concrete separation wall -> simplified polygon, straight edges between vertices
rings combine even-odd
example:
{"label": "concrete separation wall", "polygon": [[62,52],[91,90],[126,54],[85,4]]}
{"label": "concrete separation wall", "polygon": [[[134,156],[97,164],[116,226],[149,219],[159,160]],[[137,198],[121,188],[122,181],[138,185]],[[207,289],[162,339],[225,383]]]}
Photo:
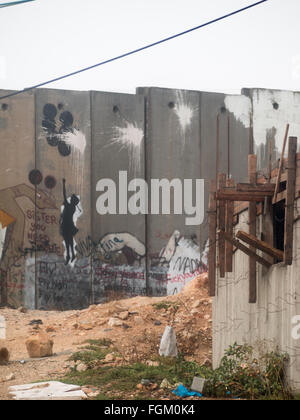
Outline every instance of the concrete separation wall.
{"label": "concrete separation wall", "polygon": [[[250,145],[250,123],[244,124],[251,111],[251,101],[245,96],[228,96],[221,94],[154,88],[139,88],[135,95],[100,92],[84,92],[41,89],[5,100],[0,106],[1,177],[0,182],[0,245],[1,303],[17,307],[23,304],[29,308],[56,309],[80,308],[112,298],[147,294],[156,296],[176,293],[199,272],[207,270],[206,261],[208,247],[207,220],[208,182],[216,174],[216,153],[217,119],[219,123],[219,171],[229,171],[236,180],[245,180],[247,175],[247,156]],[[183,186],[185,180],[193,181],[193,198],[196,198],[196,180],[204,179],[204,213],[200,223],[191,225],[186,222],[187,215],[174,212],[175,189],[170,190],[171,214],[153,214],[149,208],[148,214],[143,214],[138,207],[137,195],[133,196],[136,188],[151,184],[152,179],[179,182]],[[98,208],[99,200],[104,200],[108,179],[116,184],[116,214],[99,214]],[[242,98],[247,98],[244,116],[236,113]],[[152,198],[149,188],[140,191],[141,196],[146,194],[150,205]],[[126,196],[128,205],[133,211],[127,213]],[[127,177],[127,184],[121,176],[125,172]]]}

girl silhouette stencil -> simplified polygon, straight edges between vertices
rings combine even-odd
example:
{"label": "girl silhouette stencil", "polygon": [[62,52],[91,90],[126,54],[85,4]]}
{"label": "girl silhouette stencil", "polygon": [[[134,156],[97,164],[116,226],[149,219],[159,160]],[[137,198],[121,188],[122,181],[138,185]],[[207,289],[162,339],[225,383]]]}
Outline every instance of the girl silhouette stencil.
{"label": "girl silhouette stencil", "polygon": [[[65,184],[67,180],[63,179],[63,196],[64,200],[63,207],[64,205],[60,218],[60,233],[64,240],[67,254],[65,264],[67,265],[70,260],[70,252],[72,256],[71,262],[75,261],[74,242],[74,236],[77,234],[78,230],[73,221],[73,217],[76,211],[76,208],[80,201],[78,197],[73,193],[69,202],[66,195],[66,188]],[[81,210],[78,208],[79,212]]]}

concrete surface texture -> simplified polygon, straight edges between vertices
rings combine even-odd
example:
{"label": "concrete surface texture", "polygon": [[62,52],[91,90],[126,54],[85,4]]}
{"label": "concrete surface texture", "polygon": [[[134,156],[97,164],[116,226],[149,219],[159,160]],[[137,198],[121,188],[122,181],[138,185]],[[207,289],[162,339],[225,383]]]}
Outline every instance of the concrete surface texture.
{"label": "concrete surface texture", "polygon": [[[42,309],[70,309],[81,308],[113,298],[141,295],[159,296],[178,293],[186,283],[207,269],[208,227],[206,210],[208,201],[208,181],[216,175],[216,144],[218,139],[218,171],[231,174],[236,181],[246,181],[248,152],[269,142],[272,131],[276,149],[280,152],[282,124],[285,118],[283,109],[287,109],[292,127],[290,135],[298,135],[297,114],[298,94],[260,90],[247,90],[241,96],[157,88],[138,88],[135,95],[101,92],[86,92],[40,89],[0,101],[0,139],[3,150],[0,156],[0,266],[1,304]],[[194,190],[197,179],[204,179],[204,221],[199,225],[186,225],[186,214],[176,214],[174,207],[175,190],[170,189],[171,214],[136,212],[128,212],[126,204],[141,185],[150,185],[152,180],[194,180]],[[107,193],[100,180],[114,181],[116,188],[116,214],[99,214],[99,203]],[[151,204],[151,195],[140,189],[140,197]],[[125,171],[128,183],[119,175]],[[253,124],[255,143],[251,142]]]}
{"label": "concrete surface texture", "polygon": [[[228,273],[225,278],[217,278],[217,295],[213,299],[213,366],[217,367],[226,349],[235,342],[239,344],[249,344],[255,347],[257,355],[276,350],[289,354],[290,360],[287,365],[287,372],[290,385],[296,391],[300,392],[300,362],[299,353],[300,349],[299,318],[295,318],[300,314],[300,286],[299,282],[300,270],[299,256],[300,250],[300,241],[299,232],[300,224],[299,219],[294,225],[294,250],[293,263],[290,267],[281,263],[272,266],[269,270],[257,264],[257,304],[249,304],[248,256],[239,250],[235,252],[233,259],[233,273]],[[239,224],[235,227],[235,231],[242,230],[247,231],[248,225],[248,212],[246,211],[239,216]],[[300,203],[298,199],[295,206],[295,219],[300,213]],[[263,216],[261,216],[257,228],[257,233],[262,231]]]}

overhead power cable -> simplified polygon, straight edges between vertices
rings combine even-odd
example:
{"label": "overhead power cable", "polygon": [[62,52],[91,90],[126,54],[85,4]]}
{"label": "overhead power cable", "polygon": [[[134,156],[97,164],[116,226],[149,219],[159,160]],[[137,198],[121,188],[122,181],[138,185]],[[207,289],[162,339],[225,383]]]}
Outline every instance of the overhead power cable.
{"label": "overhead power cable", "polygon": [[21,1],[16,1],[7,3],[3,3],[1,4],[0,2],[0,8],[8,7],[22,4],[35,1],[36,0],[19,0]]}
{"label": "overhead power cable", "polygon": [[268,1],[269,0],[262,0],[260,1],[220,17],[212,20],[200,25],[168,37],[158,41],[120,55],[101,62],[61,76],[55,78],[35,85],[20,91],[14,92],[4,96],[0,97],[0,100],[15,96],[33,89],[41,87],[84,72],[118,60],[129,56],[161,44],[171,40],[182,36],[215,23],[248,10]]}

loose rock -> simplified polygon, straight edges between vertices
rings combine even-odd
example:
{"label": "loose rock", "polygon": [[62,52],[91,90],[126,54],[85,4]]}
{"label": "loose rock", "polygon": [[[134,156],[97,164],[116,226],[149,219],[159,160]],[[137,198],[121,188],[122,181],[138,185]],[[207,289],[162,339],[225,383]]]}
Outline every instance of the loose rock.
{"label": "loose rock", "polygon": [[8,349],[6,347],[2,347],[1,349],[0,347],[0,365],[4,365],[8,363],[9,361],[10,355]]}
{"label": "loose rock", "polygon": [[108,324],[110,327],[121,326],[123,325],[123,323],[120,319],[116,318],[110,318]]}
{"label": "loose rock", "polygon": [[40,333],[35,336],[31,337],[27,340],[25,344],[30,358],[36,358],[52,356],[53,354],[53,340],[45,333],[41,331]]}

